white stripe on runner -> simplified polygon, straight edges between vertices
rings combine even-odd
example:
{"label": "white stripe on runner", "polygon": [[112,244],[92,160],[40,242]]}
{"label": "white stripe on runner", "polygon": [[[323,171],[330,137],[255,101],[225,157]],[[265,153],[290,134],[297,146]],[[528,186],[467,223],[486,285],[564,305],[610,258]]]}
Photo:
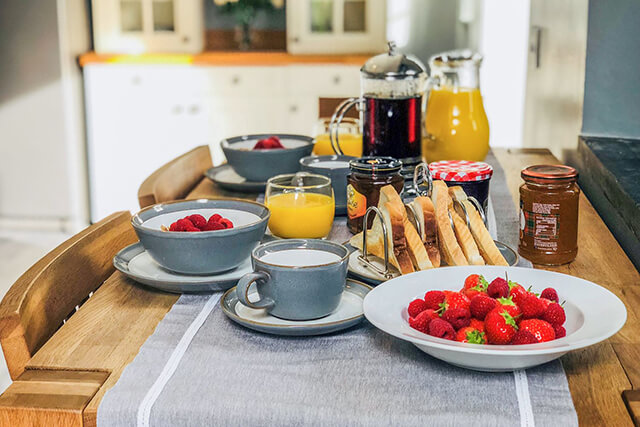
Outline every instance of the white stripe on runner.
{"label": "white stripe on runner", "polygon": [[158,397],[177,368],[189,345],[197,332],[203,324],[221,297],[222,293],[218,293],[211,296],[207,301],[201,311],[189,326],[173,351],[160,374],[143,399],[138,409],[137,416],[137,425],[140,427],[149,427],[150,413],[153,406]]}
{"label": "white stripe on runner", "polygon": [[535,425],[533,413],[528,384],[527,375],[525,370],[517,370],[512,373],[514,373],[515,385],[522,427],[534,427]]}

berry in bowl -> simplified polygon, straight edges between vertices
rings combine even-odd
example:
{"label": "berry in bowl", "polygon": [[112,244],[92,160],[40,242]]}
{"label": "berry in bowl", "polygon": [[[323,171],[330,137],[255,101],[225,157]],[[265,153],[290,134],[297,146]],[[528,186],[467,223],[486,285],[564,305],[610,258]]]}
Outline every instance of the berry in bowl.
{"label": "berry in bowl", "polygon": [[146,208],[133,216],[131,221],[138,238],[149,254],[158,264],[169,270],[184,274],[214,274],[230,270],[238,266],[249,257],[252,250],[257,246],[264,235],[270,215],[269,211],[264,205],[251,201],[228,199],[200,199],[157,204]]}
{"label": "berry in bowl", "polygon": [[300,159],[311,154],[313,147],[313,138],[307,136],[290,134],[253,134],[224,139],[221,143],[221,147],[229,164],[237,174],[249,181],[263,182],[276,175],[294,173],[300,170]]}
{"label": "berry in bowl", "polygon": [[611,292],[593,283],[576,277],[548,271],[516,267],[486,266],[462,266],[425,270],[390,280],[377,287],[366,296],[363,307],[365,315],[372,324],[389,334],[410,342],[429,355],[460,367],[484,371],[508,371],[528,368],[551,361],[570,351],[586,347],[607,339],[618,331],[626,322],[626,310],[623,303]]}

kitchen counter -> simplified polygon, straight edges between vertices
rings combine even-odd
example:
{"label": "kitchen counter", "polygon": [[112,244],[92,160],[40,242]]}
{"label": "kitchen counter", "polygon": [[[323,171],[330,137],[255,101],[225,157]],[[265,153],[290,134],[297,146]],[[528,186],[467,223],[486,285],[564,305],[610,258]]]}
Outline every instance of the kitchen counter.
{"label": "kitchen counter", "polygon": [[355,55],[293,55],[286,52],[249,52],[227,51],[210,51],[197,54],[155,53],[148,53],[136,55],[130,54],[100,54],[93,52],[86,53],[77,58],[81,67],[97,63],[102,64],[106,63],[121,64],[185,64],[209,66],[249,66],[256,65],[267,66],[271,65],[276,66],[296,64],[316,64],[361,65],[373,54]]}

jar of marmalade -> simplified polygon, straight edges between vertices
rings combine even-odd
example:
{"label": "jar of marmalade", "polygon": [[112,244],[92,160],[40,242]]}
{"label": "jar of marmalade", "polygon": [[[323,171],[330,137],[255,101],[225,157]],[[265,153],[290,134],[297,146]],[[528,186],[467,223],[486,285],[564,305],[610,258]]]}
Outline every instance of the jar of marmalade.
{"label": "jar of marmalade", "polygon": [[[347,199],[348,227],[351,232],[355,234],[363,230],[363,218],[368,207],[377,206],[381,188],[386,185],[391,185],[400,193],[404,186],[404,180],[400,172],[403,163],[393,157],[378,157],[368,156],[349,161],[350,173],[347,177]],[[371,228],[374,216],[370,216],[367,228]]]}
{"label": "jar of marmalade", "polygon": [[577,254],[578,208],[580,191],[576,183],[578,172],[574,168],[562,165],[533,165],[522,170],[521,175],[524,181],[520,188],[520,230],[519,253],[524,257],[536,264],[551,265],[559,265],[568,263],[574,260]]}

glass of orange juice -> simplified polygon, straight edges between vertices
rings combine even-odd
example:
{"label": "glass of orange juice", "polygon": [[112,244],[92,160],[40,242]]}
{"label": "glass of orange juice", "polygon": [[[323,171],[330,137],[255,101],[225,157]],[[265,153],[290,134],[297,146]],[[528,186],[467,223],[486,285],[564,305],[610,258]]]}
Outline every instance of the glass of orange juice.
{"label": "glass of orange juice", "polygon": [[331,229],[334,217],[335,203],[333,191],[330,178],[320,175],[300,172],[296,174],[279,175],[269,179],[266,186],[265,203],[271,213],[268,226],[273,235],[283,238],[323,238],[327,237]]}
{"label": "glass of orange juice", "polygon": [[[360,124],[359,120],[352,118],[344,118],[340,123],[338,127],[338,140],[344,155],[356,157],[362,157],[362,135],[360,129]],[[330,139],[329,130],[330,118],[321,118],[315,126],[313,132],[316,141],[314,147],[313,153],[317,155],[332,155],[337,154],[332,147]]]}

